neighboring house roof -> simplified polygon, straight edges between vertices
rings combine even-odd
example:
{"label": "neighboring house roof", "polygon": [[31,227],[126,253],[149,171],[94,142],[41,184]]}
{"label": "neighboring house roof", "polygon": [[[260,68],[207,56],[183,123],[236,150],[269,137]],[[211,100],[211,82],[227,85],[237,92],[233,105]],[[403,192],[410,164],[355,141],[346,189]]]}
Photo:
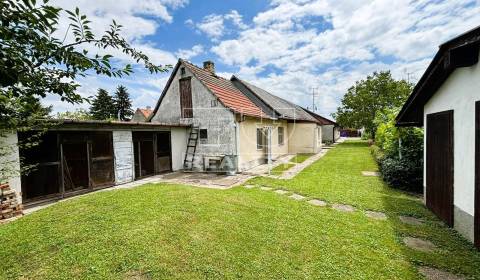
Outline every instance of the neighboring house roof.
{"label": "neighboring house roof", "polygon": [[208,90],[214,94],[223,105],[234,112],[249,116],[267,118],[272,118],[264,112],[249,99],[238,89],[233,85],[231,81],[218,76],[183,59],[179,59],[171,74],[169,79],[151,115],[146,121],[150,121],[157,112],[162,101],[176,73],[182,64],[189,69],[193,74]]}
{"label": "neighboring house roof", "polygon": [[153,111],[153,110],[146,108],[148,109],[137,108],[137,111],[141,111],[139,112],[142,113],[145,118],[148,118]]}
{"label": "neighboring house roof", "polygon": [[302,107],[272,94],[263,89],[262,89],[236,77],[237,76],[232,76],[231,80],[234,82],[238,82],[242,84],[249,90],[257,97],[266,104],[275,110],[278,114],[279,118],[300,121],[307,121],[314,122],[318,123],[319,121],[310,114],[304,109]]}
{"label": "neighboring house roof", "polygon": [[307,110],[306,111],[319,121],[321,124],[322,125],[333,125],[337,127],[339,127],[339,125],[335,122],[331,120],[317,114],[311,111]]}
{"label": "neighboring house roof", "polygon": [[480,44],[480,27],[475,28],[440,45],[439,50],[423,75],[415,87],[412,93],[397,116],[396,119],[398,126],[423,126],[423,107],[447,79],[452,72],[457,68],[471,66],[477,63],[479,58]]}

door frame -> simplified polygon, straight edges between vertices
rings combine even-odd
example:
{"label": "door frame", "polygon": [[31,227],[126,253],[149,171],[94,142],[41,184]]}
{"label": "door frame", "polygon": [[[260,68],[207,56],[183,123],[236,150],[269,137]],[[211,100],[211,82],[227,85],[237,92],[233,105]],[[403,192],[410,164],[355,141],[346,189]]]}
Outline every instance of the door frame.
{"label": "door frame", "polygon": [[[426,132],[425,130],[426,138],[426,158],[425,162],[426,188],[425,194],[426,198],[426,204],[427,208],[431,209],[431,201],[428,196],[429,188],[429,162],[432,160],[429,160],[431,152],[429,152],[432,147],[429,144],[429,117],[434,117],[440,115],[448,114],[450,118],[450,127],[448,136],[450,141],[449,152],[452,156],[451,161],[451,173],[449,185],[449,190],[451,194],[451,197],[447,205],[443,205],[443,207],[449,207],[450,211],[449,215],[446,221],[444,221],[449,227],[453,227],[454,223],[454,169],[455,171],[454,164],[454,110],[447,110],[445,111],[431,113],[426,115]],[[442,221],[443,221],[443,218],[439,217]]]}
{"label": "door frame", "polygon": [[474,243],[476,247],[480,249],[480,101],[476,101],[475,104],[475,166],[474,184],[475,186],[474,193]]}

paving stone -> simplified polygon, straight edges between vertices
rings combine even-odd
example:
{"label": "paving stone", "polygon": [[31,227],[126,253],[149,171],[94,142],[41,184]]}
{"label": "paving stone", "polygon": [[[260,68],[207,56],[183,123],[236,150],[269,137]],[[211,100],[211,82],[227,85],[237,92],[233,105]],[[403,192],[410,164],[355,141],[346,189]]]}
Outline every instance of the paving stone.
{"label": "paving stone", "polygon": [[284,195],[285,194],[289,192],[285,190],[275,190],[274,192],[278,194]]}
{"label": "paving stone", "polygon": [[261,190],[268,191],[272,190],[272,188],[270,187],[260,187]]}
{"label": "paving stone", "polygon": [[386,214],[382,213],[383,212],[370,211],[366,211],[365,213],[367,217],[374,219],[381,220],[386,220],[387,218]]}
{"label": "paving stone", "polygon": [[448,272],[434,268],[428,267],[419,267],[418,269],[421,274],[424,275],[427,280],[462,280],[467,279],[463,276],[457,275]]}
{"label": "paving stone", "polygon": [[362,171],[362,175],[365,176],[370,176],[377,177],[381,174],[379,172],[369,171]]}
{"label": "paving stone", "polygon": [[289,196],[289,197],[295,200],[301,200],[305,199],[305,197],[301,195],[295,193]]}
{"label": "paving stone", "polygon": [[414,217],[408,216],[399,216],[400,221],[406,224],[413,225],[422,225],[424,222],[420,219]]}
{"label": "paving stone", "polygon": [[308,203],[315,206],[319,206],[323,207],[327,205],[327,203],[326,202],[321,200],[313,199],[314,200],[309,200]]}
{"label": "paving stone", "polygon": [[354,207],[350,205],[340,204],[333,204],[332,207],[333,208],[337,210],[347,212],[351,212],[355,211],[355,208]]}
{"label": "paving stone", "polygon": [[255,187],[255,185],[245,185],[244,187],[248,189],[256,188]]}
{"label": "paving stone", "polygon": [[425,252],[432,252],[436,250],[437,248],[432,242],[423,239],[411,237],[406,237],[402,240],[404,241],[405,245],[413,249]]}

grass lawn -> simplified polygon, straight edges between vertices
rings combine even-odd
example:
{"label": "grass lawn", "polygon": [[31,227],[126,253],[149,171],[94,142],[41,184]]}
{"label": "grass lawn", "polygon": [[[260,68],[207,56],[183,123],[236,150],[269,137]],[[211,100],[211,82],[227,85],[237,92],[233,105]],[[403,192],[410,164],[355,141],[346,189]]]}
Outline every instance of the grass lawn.
{"label": "grass lawn", "polygon": [[301,153],[303,154],[298,154],[289,161],[291,162],[298,163],[302,163],[313,155],[314,154],[305,153]]}
{"label": "grass lawn", "polygon": [[271,174],[276,175],[282,175],[283,172],[289,169],[294,166],[296,165],[292,163],[283,163],[279,165],[273,168],[272,167]]}
{"label": "grass lawn", "polygon": [[[266,279],[318,278],[327,279],[422,279],[415,268],[419,265],[428,265],[463,274],[472,278],[480,278],[480,254],[467,242],[435,219],[418,200],[406,194],[389,189],[377,178],[361,176],[360,171],[377,169],[364,142],[352,142],[339,145],[292,180],[256,179],[248,183],[277,187],[333,202],[349,203],[362,210],[375,209],[388,213],[388,220],[380,221],[367,218],[361,210],[351,213],[339,212],[329,207],[317,207],[268,191],[238,187],[226,191],[165,184],[146,185],[132,189],[100,192],[62,202],[0,227],[0,279],[7,279],[192,279],[223,279],[227,278]],[[409,249],[401,243],[402,236],[419,236],[433,241],[441,250],[434,253],[423,253]],[[411,214],[426,219],[425,225],[419,226],[402,225],[398,220],[397,213]]]}

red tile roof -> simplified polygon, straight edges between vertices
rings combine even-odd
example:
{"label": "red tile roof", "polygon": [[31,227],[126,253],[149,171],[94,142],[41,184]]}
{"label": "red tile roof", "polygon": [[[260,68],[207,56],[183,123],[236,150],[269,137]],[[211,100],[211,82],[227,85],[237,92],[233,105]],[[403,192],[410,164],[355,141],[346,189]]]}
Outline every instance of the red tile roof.
{"label": "red tile roof", "polygon": [[215,94],[221,103],[235,112],[250,116],[266,118],[270,118],[267,115],[238,89],[233,84],[230,80],[218,76],[202,68],[196,66],[184,60],[182,60],[184,64],[213,94]]}
{"label": "red tile roof", "polygon": [[149,109],[143,109],[139,108],[138,110],[140,110],[140,112],[146,117],[144,118],[148,118],[150,115],[151,113],[152,115],[153,110]]}

